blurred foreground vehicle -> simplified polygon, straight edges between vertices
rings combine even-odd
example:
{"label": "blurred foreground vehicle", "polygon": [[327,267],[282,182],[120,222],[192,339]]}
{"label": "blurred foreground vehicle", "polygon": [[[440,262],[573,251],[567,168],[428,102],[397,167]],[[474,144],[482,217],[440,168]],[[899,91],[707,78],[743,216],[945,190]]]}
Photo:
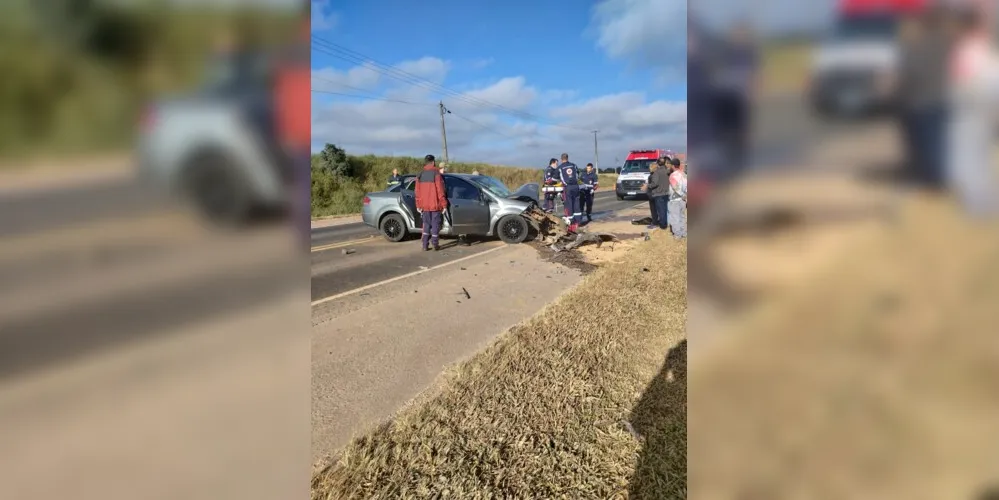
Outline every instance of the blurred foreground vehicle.
{"label": "blurred foreground vehicle", "polygon": [[264,54],[234,53],[215,59],[208,78],[200,88],[189,94],[163,98],[152,103],[146,110],[140,125],[138,156],[140,175],[151,185],[181,197],[190,203],[205,217],[213,222],[229,225],[243,224],[262,211],[287,208],[291,199],[292,165],[282,150],[274,129],[272,83],[273,73],[270,59]]}
{"label": "blurred foreground vehicle", "polygon": [[892,92],[887,92],[883,83],[894,75],[899,57],[897,37],[898,28],[904,16],[920,12],[929,6],[929,0],[839,0],[832,32],[813,52],[810,85],[807,96],[818,116],[830,118],[841,117],[859,118],[875,115],[893,108],[895,97]]}

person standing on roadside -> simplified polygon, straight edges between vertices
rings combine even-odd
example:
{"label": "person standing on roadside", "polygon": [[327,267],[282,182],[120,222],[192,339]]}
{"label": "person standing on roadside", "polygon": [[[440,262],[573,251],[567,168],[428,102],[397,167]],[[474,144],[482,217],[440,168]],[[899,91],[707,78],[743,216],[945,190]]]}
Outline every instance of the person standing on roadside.
{"label": "person standing on roadside", "polygon": [[390,189],[401,183],[401,176],[397,168],[392,170],[392,174],[389,178],[388,182],[388,186]]}
{"label": "person standing on roadside", "polygon": [[296,40],[279,59],[274,68],[273,102],[274,106],[273,118],[275,131],[282,149],[291,165],[294,188],[291,201],[292,227],[301,231],[300,236],[305,245],[311,247],[311,94],[311,71],[309,38],[311,33],[310,16],[311,4],[305,7]]}
{"label": "person standing on roadside", "polygon": [[749,24],[744,21],[735,24],[730,31],[720,55],[719,66],[713,68],[715,89],[719,115],[716,119],[723,142],[726,161],[732,169],[732,173],[736,175],[742,172],[748,163],[753,101],[757,92],[760,59],[754,35]]}
{"label": "person standing on roadside", "polygon": [[565,214],[567,219],[569,219],[569,231],[573,233],[577,232],[582,215],[580,207],[579,173],[578,168],[574,163],[569,162],[569,157],[567,153],[562,153],[559,168],[560,180],[564,187],[562,200],[565,207]]}
{"label": "person standing on roadside", "polygon": [[586,217],[587,223],[592,222],[592,212],[594,201],[594,194],[598,187],[598,175],[592,163],[588,163],[580,177],[580,204],[581,210]]}
{"label": "person standing on roadside", "polygon": [[[669,157],[662,157],[650,166],[650,173],[645,184],[643,184],[642,189],[648,198],[651,222],[647,227],[648,230],[654,230],[660,226],[660,221],[658,215],[658,210],[655,199],[650,193],[650,181],[657,170],[666,170],[668,165],[671,160]],[[665,220],[661,222],[665,224]]]}
{"label": "person standing on roadside", "polygon": [[435,251],[439,250],[439,237],[443,216],[448,207],[442,169],[438,169],[434,155],[425,155],[425,166],[416,178],[415,199],[417,210],[421,213],[422,225],[422,249],[427,252],[432,246]]}
{"label": "person standing on roadside", "polygon": [[651,167],[652,171],[645,186],[645,190],[655,211],[653,219],[656,223],[649,226],[649,230],[664,229],[668,228],[667,208],[669,184],[669,173],[665,165],[665,159],[661,158]]}
{"label": "person standing on roadside", "polygon": [[667,216],[669,220],[668,224],[671,228],[675,238],[680,239],[686,237],[686,210],[687,188],[687,177],[683,163],[677,157],[672,160],[673,172],[669,175],[668,204]]}
{"label": "person standing on roadside", "polygon": [[983,3],[963,7],[956,17],[957,38],[950,67],[951,85],[951,119],[949,125],[947,144],[947,181],[964,206],[965,210],[973,216],[994,216],[999,208],[996,197],[995,175],[992,169],[993,145],[995,130],[996,89],[999,85],[999,62],[992,43],[989,12],[983,10],[989,5]]}
{"label": "person standing on roadside", "polygon": [[944,160],[947,114],[946,102],[947,86],[947,68],[950,50],[950,43],[944,29],[941,11],[936,7],[924,13],[907,18],[902,26],[901,34],[902,42],[896,89],[901,116],[901,126],[906,147],[907,165],[920,185],[930,188],[941,188],[944,180]]}

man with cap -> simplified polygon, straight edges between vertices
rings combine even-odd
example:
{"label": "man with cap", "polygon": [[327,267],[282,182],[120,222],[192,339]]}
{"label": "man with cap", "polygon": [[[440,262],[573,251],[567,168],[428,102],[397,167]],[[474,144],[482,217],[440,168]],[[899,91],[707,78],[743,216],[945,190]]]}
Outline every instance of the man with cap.
{"label": "man with cap", "polygon": [[416,208],[420,212],[422,220],[422,247],[424,251],[428,251],[431,244],[435,251],[439,250],[439,237],[444,211],[448,209],[448,204],[443,176],[437,166],[433,155],[425,155],[425,166],[416,178],[415,195]]}
{"label": "man with cap", "polygon": [[567,153],[561,154],[561,162],[559,166],[559,177],[564,187],[562,200],[564,204],[566,218],[569,219],[569,231],[573,233],[577,231],[582,215],[580,205],[579,175],[578,168],[574,163],[569,162],[569,157]]}
{"label": "man with cap", "polygon": [[598,187],[598,173],[596,172],[592,163],[587,163],[585,170],[579,177],[580,183],[580,202],[581,210],[585,215],[588,222],[592,222],[592,211],[594,200],[594,194]]}

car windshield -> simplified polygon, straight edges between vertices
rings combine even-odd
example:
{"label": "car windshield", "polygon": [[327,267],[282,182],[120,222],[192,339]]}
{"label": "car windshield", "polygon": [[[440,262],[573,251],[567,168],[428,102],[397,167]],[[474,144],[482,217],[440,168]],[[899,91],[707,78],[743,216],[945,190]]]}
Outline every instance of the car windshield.
{"label": "car windshield", "polygon": [[472,178],[477,183],[481,185],[488,192],[498,197],[504,198],[509,197],[512,193],[503,182],[495,178],[487,176],[477,176]]}
{"label": "car windshield", "polygon": [[629,160],[625,162],[620,174],[637,173],[650,173],[650,167],[656,160]]}
{"label": "car windshield", "polygon": [[872,40],[889,40],[895,38],[899,23],[899,16],[888,13],[871,14],[844,16],[837,20],[831,34],[833,39],[839,41]]}

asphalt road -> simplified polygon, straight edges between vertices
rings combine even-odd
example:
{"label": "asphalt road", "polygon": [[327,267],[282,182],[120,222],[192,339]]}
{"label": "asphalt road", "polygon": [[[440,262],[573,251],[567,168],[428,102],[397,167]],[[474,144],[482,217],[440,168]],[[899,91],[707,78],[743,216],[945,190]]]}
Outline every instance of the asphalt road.
{"label": "asphalt road", "polygon": [[51,190],[21,194],[17,193],[5,193],[0,196],[0,236],[4,237],[44,231],[56,228],[88,223],[112,217],[134,216],[162,211],[170,207],[171,203],[168,197],[147,187],[130,177],[126,177],[80,186],[55,188]]}
{"label": "asphalt road", "polygon": [[[378,231],[361,223],[354,223],[312,230],[313,249],[311,262],[312,270],[312,300],[315,301],[413,272],[439,265],[465,257],[502,245],[498,240],[474,240],[470,246],[458,246],[456,240],[443,239],[440,252],[421,252],[419,240],[415,239],[398,243],[389,242],[379,235]],[[594,219],[599,218],[612,212],[647,202],[643,199],[628,199],[618,202],[612,190],[597,193],[594,205]]]}

